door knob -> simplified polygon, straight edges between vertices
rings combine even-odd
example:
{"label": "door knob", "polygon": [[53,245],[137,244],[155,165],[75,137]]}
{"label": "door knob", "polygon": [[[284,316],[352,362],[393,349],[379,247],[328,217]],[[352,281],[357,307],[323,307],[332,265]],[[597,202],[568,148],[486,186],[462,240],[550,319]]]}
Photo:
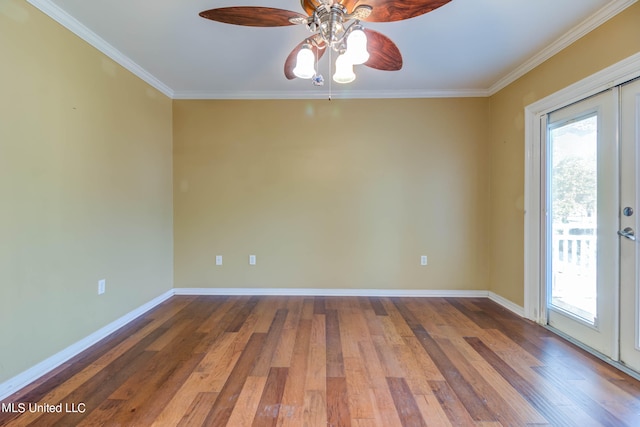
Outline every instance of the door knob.
{"label": "door knob", "polygon": [[635,241],[636,239],[635,233],[633,229],[631,227],[627,227],[623,230],[620,230],[617,232],[619,236],[624,237],[630,240]]}

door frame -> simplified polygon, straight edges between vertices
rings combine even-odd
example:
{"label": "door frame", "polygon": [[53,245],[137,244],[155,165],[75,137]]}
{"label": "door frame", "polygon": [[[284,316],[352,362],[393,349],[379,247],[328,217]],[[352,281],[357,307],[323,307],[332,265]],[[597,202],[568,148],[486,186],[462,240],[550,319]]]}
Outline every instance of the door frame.
{"label": "door frame", "polygon": [[525,107],[525,151],[524,240],[524,317],[544,326],[547,321],[546,298],[543,283],[545,271],[543,238],[545,234],[543,223],[542,201],[544,185],[542,149],[541,142],[546,131],[546,115],[551,112],[601,92],[612,88],[640,76],[640,52],[625,59],[540,100]]}

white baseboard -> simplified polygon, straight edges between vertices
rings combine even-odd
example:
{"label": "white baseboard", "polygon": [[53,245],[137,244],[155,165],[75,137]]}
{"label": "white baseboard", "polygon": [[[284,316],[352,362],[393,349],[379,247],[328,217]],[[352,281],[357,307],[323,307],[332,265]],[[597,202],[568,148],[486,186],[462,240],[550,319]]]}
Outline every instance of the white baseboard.
{"label": "white baseboard", "polygon": [[0,384],[0,401],[41,377],[80,353],[104,338],[142,315],[174,295],[173,289],[166,292],[107,325],[95,332],[23,372],[12,378]]}
{"label": "white baseboard", "polygon": [[245,295],[299,296],[358,296],[381,297],[433,297],[488,298],[517,315],[524,318],[524,308],[493,292],[480,290],[412,290],[368,289],[329,289],[307,288],[174,288],[175,295],[232,295],[236,296]]}
{"label": "white baseboard", "polygon": [[174,295],[236,295],[311,296],[356,296],[379,297],[433,297],[488,298],[519,316],[524,318],[524,308],[490,291],[472,290],[412,290],[368,289],[328,289],[306,288],[175,288],[166,292],[86,337],[16,376],[0,384],[0,401],[41,377],[109,335],[160,304]]}
{"label": "white baseboard", "polygon": [[330,289],[308,288],[174,288],[175,295],[262,295],[285,296],[358,296],[381,297],[488,297],[488,291],[464,290],[412,290],[378,289]]}
{"label": "white baseboard", "polygon": [[499,295],[492,292],[488,292],[488,298],[505,308],[509,310],[520,317],[525,318],[524,311],[524,307],[520,306],[505,298]]}

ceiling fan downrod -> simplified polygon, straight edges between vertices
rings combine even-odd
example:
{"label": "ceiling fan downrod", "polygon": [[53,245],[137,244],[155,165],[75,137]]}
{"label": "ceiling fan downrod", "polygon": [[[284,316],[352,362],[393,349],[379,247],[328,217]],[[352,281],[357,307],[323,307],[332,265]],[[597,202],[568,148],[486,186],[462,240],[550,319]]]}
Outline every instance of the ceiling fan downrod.
{"label": "ceiling fan downrod", "polygon": [[[347,13],[347,9],[339,3],[333,4],[322,4],[316,8],[312,15],[306,19],[294,18],[289,19],[293,23],[298,23],[302,20],[310,32],[315,33],[320,37],[312,37],[308,40],[313,42],[315,46],[322,49],[328,45],[335,51],[341,54],[345,52],[346,48],[346,41],[350,33],[356,29],[363,30],[360,21],[370,15],[373,7],[366,5],[361,5],[355,8],[351,14]],[[345,28],[345,23],[354,20],[349,26]]]}

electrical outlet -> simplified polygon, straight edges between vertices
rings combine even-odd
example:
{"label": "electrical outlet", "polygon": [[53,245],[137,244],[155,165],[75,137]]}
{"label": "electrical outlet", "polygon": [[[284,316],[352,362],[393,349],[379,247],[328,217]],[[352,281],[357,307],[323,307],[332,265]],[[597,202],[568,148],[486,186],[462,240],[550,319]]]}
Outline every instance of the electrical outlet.
{"label": "electrical outlet", "polygon": [[106,291],[106,279],[102,279],[98,281],[98,294],[100,295],[105,293]]}
{"label": "electrical outlet", "polygon": [[421,257],[421,265],[424,266],[428,265],[427,257],[428,256],[424,255],[422,256]]}
{"label": "electrical outlet", "polygon": [[217,255],[215,259],[216,265],[218,265],[218,266],[223,264],[223,259],[222,255]]}
{"label": "electrical outlet", "polygon": [[256,256],[254,255],[249,255],[249,264],[252,265],[256,265]]}

